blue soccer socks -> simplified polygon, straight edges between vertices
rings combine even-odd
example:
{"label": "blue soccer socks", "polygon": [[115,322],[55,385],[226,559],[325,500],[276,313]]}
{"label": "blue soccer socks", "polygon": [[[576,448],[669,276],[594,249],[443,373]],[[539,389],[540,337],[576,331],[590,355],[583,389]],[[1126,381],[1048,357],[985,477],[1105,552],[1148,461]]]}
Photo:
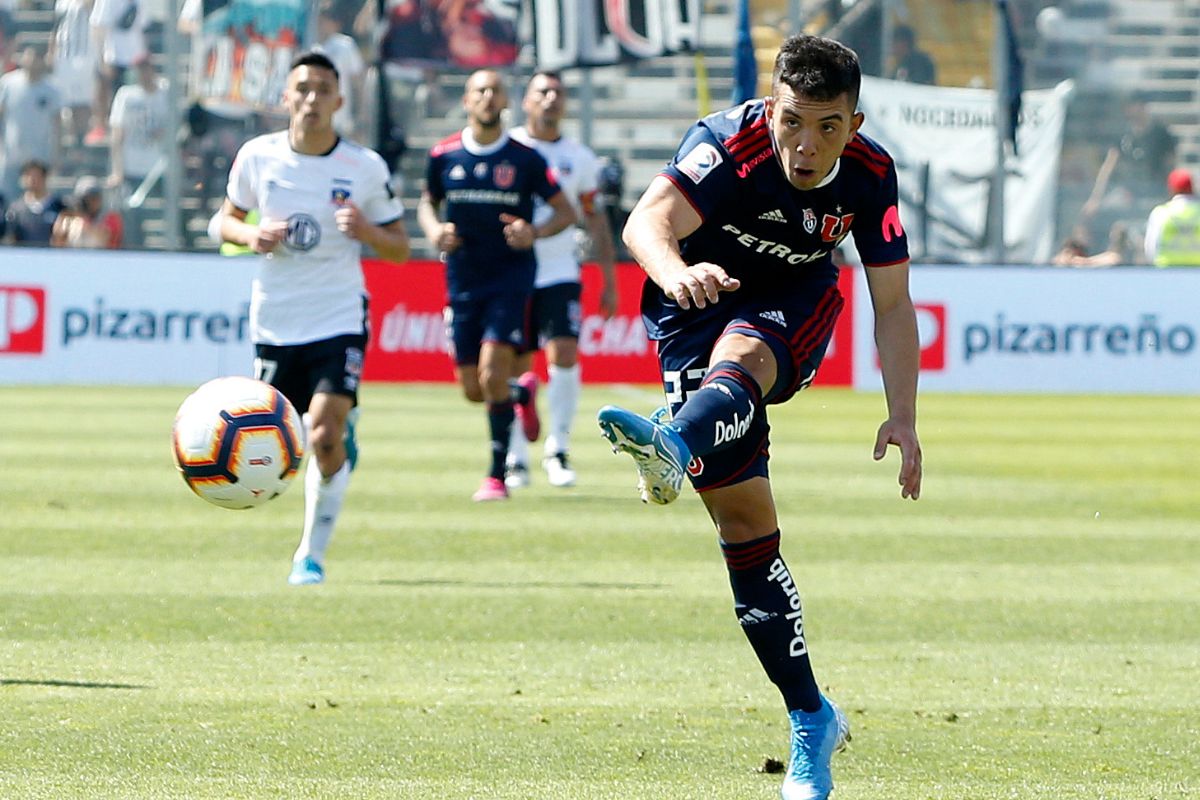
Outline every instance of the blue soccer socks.
{"label": "blue soccer socks", "polygon": [[814,677],[807,648],[800,597],[791,575],[779,552],[780,533],[776,531],[768,536],[742,543],[721,543],[735,602],[735,611],[744,632],[769,678],[779,689],[789,710],[815,711],[821,707],[821,696]]}
{"label": "blue soccer socks", "polygon": [[720,361],[711,367],[698,390],[691,394],[668,425],[678,431],[693,456],[700,457],[726,448],[746,434],[760,409],[762,400],[761,389],[749,371],[735,361]]}

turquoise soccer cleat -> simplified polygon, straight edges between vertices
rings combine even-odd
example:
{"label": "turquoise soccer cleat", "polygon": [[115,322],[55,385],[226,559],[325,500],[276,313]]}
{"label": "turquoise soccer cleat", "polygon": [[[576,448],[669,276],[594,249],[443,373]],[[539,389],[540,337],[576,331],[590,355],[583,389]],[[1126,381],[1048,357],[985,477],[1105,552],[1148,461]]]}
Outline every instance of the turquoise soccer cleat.
{"label": "turquoise soccer cleat", "polygon": [[834,789],[830,765],[833,754],[843,749],[850,738],[848,722],[839,709],[823,696],[822,706],[818,711],[810,713],[798,710],[789,713],[791,724],[791,754],[787,772],[782,788],[782,800],[826,800]]}
{"label": "turquoise soccer cleat", "polygon": [[288,579],[289,584],[295,586],[321,584],[324,580],[324,571],[322,566],[312,558],[306,557],[298,561],[293,562],[292,569]]}
{"label": "turquoise soccer cleat", "polygon": [[612,444],[614,452],[625,452],[633,457],[639,473],[638,489],[643,501],[665,505],[675,500],[679,494],[687,465],[691,458],[688,448],[677,431],[662,423],[614,406],[605,406],[598,412],[598,422],[604,437]]}

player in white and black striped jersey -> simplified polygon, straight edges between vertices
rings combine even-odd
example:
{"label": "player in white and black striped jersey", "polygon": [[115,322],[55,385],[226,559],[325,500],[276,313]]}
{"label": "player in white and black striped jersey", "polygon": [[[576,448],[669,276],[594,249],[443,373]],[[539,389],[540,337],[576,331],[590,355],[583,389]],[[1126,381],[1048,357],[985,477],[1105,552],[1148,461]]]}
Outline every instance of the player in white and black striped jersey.
{"label": "player in white and black striped jersey", "polygon": [[[410,246],[403,219],[404,208],[389,187],[390,174],[381,156],[337,135],[331,119],[342,103],[336,67],[324,54],[310,52],[299,55],[291,64],[283,99],[290,120],[288,129],[254,138],[242,146],[231,168],[225,201],[218,221],[221,240],[248,247],[263,257],[253,283],[250,308],[251,335],[256,349],[255,376],[279,388],[305,417],[310,457],[305,480],[305,525],[288,582],[294,585],[320,583],[324,577],[324,557],[356,457],[353,425],[367,339],[367,294],[360,260],[364,243],[385,261],[400,262],[409,258]],[[258,212],[257,224],[245,220],[252,209]]]}

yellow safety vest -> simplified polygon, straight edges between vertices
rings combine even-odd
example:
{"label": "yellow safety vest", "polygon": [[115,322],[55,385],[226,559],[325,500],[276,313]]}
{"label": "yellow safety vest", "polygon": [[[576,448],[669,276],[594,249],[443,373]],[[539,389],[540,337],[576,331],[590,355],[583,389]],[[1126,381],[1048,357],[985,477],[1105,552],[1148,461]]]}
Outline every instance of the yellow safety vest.
{"label": "yellow safety vest", "polygon": [[[219,248],[219,253],[224,256],[236,256],[253,254],[253,250],[248,246],[235,244],[231,242],[223,242]],[[257,222],[259,218],[259,214],[257,209],[251,209],[247,214],[244,221],[249,224],[253,224]]]}
{"label": "yellow safety vest", "polygon": [[1164,224],[1160,235],[1154,260],[1155,265],[1160,267],[1179,266],[1200,266],[1200,203],[1171,204],[1169,215]]}

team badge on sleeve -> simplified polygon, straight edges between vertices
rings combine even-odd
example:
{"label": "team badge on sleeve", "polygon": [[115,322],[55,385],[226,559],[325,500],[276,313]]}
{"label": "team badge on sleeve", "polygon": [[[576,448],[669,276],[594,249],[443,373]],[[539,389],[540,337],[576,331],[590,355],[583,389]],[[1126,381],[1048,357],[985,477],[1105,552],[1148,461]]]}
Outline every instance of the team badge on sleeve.
{"label": "team badge on sleeve", "polygon": [[689,177],[695,183],[699,183],[714,169],[723,161],[722,157],[719,151],[712,145],[706,142],[701,142],[694,148],[681,160],[676,165],[678,170]]}

